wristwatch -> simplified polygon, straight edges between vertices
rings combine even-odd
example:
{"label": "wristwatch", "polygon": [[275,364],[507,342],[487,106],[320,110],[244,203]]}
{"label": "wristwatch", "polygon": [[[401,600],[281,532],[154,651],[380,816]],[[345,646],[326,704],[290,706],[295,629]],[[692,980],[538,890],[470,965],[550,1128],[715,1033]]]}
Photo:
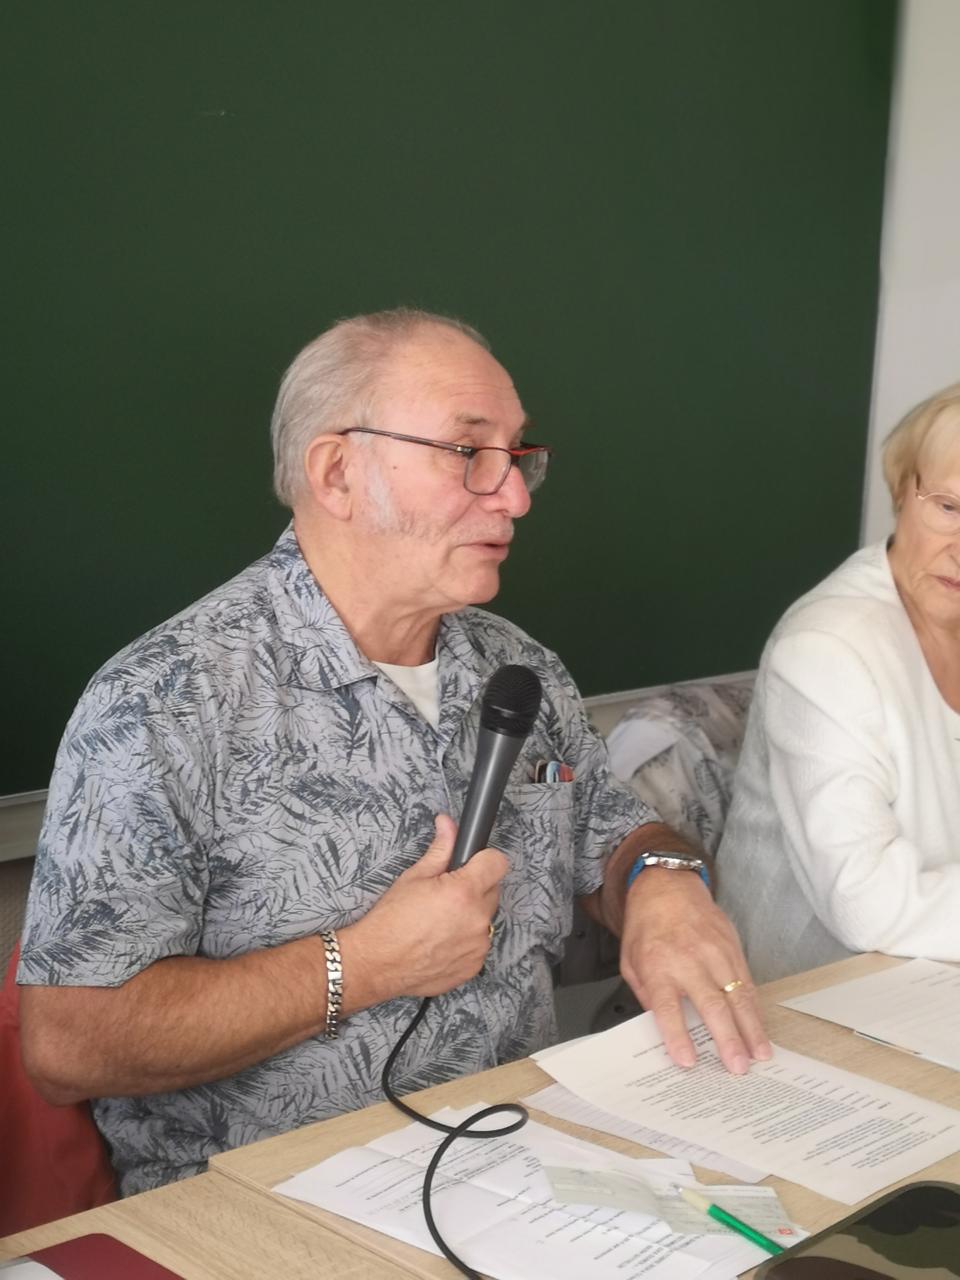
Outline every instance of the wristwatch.
{"label": "wristwatch", "polygon": [[710,888],[709,872],[705,860],[696,854],[679,851],[664,852],[658,851],[649,851],[639,855],[629,873],[627,879],[627,890],[646,867],[658,866],[671,870],[684,870],[697,872],[708,888]]}

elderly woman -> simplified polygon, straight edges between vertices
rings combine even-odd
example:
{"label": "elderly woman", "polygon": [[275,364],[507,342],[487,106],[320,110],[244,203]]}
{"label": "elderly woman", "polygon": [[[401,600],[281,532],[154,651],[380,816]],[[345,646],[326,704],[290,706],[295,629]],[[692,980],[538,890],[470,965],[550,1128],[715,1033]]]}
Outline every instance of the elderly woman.
{"label": "elderly woman", "polygon": [[893,539],[862,548],[784,614],[763,654],[718,863],[719,899],[738,927],[754,978],[761,982],[864,951],[960,961],[960,382],[915,408],[884,443],[884,471],[897,515]]}

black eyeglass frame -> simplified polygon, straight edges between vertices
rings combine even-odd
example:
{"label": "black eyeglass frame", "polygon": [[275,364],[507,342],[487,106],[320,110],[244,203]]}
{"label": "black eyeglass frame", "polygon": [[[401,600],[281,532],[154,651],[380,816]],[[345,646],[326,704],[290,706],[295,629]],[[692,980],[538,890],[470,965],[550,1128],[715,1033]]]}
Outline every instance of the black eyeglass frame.
{"label": "black eyeglass frame", "polygon": [[[498,492],[506,481],[511,466],[517,466],[521,458],[534,454],[546,455],[544,473],[532,488],[528,485],[528,492],[534,492],[542,482],[545,475],[546,465],[553,454],[552,448],[532,442],[511,448],[496,446],[472,446],[424,438],[406,434],[365,427],[356,427],[344,430],[338,434],[347,435],[355,433],[370,434],[401,441],[415,443],[457,454],[465,459],[467,463],[463,478],[464,489],[478,496],[488,496]],[[482,451],[506,454],[510,461],[495,488],[479,490],[473,488],[467,483],[470,472],[469,463]]]}

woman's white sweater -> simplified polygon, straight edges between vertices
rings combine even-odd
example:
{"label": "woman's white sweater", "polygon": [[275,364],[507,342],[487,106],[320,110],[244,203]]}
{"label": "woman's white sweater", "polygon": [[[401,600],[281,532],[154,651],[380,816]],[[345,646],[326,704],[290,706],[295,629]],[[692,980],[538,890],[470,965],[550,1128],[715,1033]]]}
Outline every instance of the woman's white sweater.
{"label": "woman's white sweater", "polygon": [[960,961],[960,716],[946,704],[932,677],[893,580],[883,543],[859,551],[785,613],[764,650],[735,783],[733,799],[718,856],[719,899],[740,930],[754,978],[762,982],[863,951]]}

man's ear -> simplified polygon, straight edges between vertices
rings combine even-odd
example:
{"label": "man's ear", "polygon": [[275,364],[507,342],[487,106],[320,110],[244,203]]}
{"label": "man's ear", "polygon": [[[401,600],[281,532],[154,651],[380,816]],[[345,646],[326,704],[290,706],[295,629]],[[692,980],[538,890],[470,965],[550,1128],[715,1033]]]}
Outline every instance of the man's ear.
{"label": "man's ear", "polygon": [[315,502],[330,515],[337,519],[348,519],[352,510],[352,498],[347,471],[346,459],[347,445],[342,435],[335,433],[327,433],[316,436],[307,447],[304,457],[304,469],[309,489]]}

